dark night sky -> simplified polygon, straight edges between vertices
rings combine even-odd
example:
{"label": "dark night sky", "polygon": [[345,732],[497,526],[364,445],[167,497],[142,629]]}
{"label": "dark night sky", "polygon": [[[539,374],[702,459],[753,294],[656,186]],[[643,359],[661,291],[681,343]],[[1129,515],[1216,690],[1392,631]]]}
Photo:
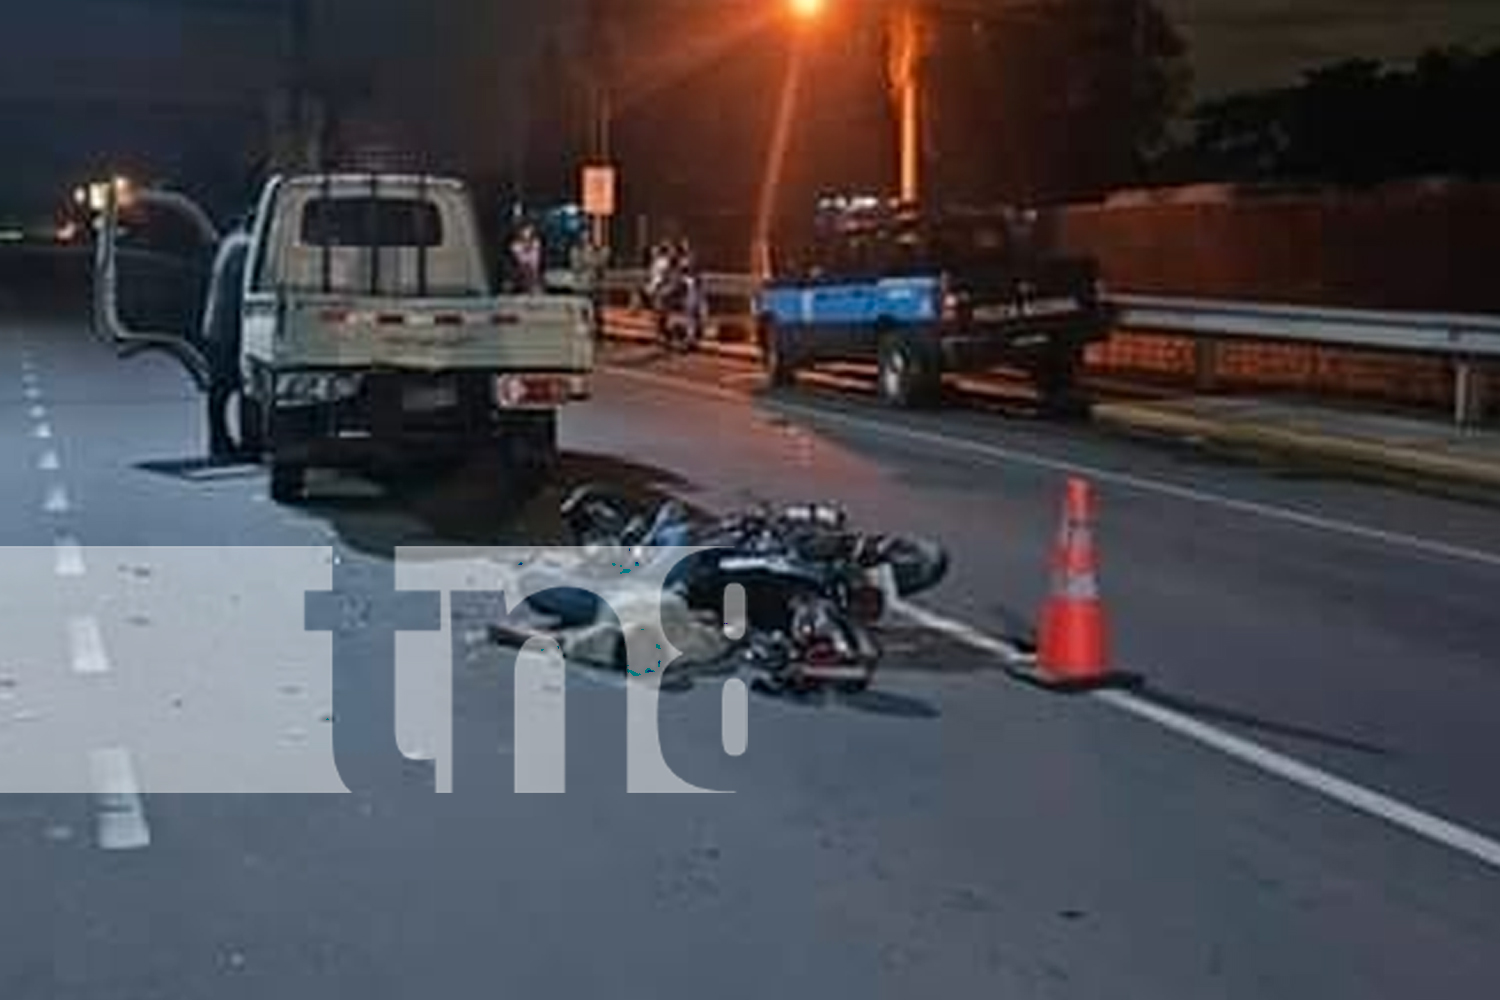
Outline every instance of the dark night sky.
{"label": "dark night sky", "polygon": [[1395,61],[1409,60],[1432,46],[1465,45],[1477,49],[1500,46],[1500,0],[1157,0],[1182,29],[1190,44],[1200,94],[1214,95],[1227,91],[1291,83],[1303,68],[1351,57],[1367,57]]}
{"label": "dark night sky", "polygon": [[[160,169],[184,171],[263,130],[264,112],[256,96],[273,77],[276,67],[275,0],[5,0],[0,43],[0,208],[47,201],[124,151]],[[347,76],[369,79],[380,98],[402,104],[434,131],[424,139],[441,145],[456,136],[481,143],[493,158],[501,158],[515,131],[506,95],[547,24],[578,4],[578,0],[314,0],[338,10],[351,27],[338,33],[331,62]],[[1190,41],[1199,95],[1289,82],[1306,66],[1357,55],[1402,60],[1434,45],[1500,46],[1500,0],[1160,0]],[[422,114],[435,103],[469,109],[451,117]],[[482,104],[457,99],[482,91],[496,96]],[[434,122],[447,118],[448,136]]]}

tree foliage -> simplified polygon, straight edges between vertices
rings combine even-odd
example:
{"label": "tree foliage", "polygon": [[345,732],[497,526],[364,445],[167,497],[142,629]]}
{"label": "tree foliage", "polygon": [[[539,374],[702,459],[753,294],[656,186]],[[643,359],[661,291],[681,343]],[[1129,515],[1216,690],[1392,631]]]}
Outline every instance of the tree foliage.
{"label": "tree foliage", "polygon": [[1489,177],[1500,175],[1500,138],[1493,126],[1493,110],[1500,101],[1500,48],[1480,55],[1460,49],[1430,50],[1409,67],[1393,67],[1369,60],[1348,60],[1312,70],[1295,86],[1236,95],[1205,103],[1195,110],[1193,138],[1164,160],[1164,174],[1172,179],[1291,180],[1362,184],[1409,176],[1438,175]]}
{"label": "tree foliage", "polygon": [[937,188],[959,199],[1053,200],[1098,192],[1135,181],[1166,143],[1168,125],[1186,97],[1189,81],[1186,44],[1164,13],[1152,0],[1064,0],[1048,5],[996,4],[992,13],[946,15],[934,8],[935,43],[928,60],[929,151]]}

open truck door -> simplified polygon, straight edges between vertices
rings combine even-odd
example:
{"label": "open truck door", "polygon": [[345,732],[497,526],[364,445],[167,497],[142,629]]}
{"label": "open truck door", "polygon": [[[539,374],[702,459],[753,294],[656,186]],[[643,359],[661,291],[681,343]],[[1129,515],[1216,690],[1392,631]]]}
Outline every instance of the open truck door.
{"label": "open truck door", "polygon": [[222,235],[207,213],[192,200],[176,192],[146,189],[131,193],[131,205],[182,218],[197,238],[202,262],[210,260],[206,295],[195,282],[177,291],[193,299],[168,312],[183,318],[165,329],[155,323],[144,329],[131,325],[121,313],[121,249],[120,192],[111,185],[98,221],[93,304],[95,330],[124,358],[155,350],[176,359],[199,391],[207,394],[211,454],[220,459],[244,450],[241,446],[245,434],[231,434],[226,415],[227,404],[239,391],[240,377],[238,360],[244,271],[251,241],[243,231]]}

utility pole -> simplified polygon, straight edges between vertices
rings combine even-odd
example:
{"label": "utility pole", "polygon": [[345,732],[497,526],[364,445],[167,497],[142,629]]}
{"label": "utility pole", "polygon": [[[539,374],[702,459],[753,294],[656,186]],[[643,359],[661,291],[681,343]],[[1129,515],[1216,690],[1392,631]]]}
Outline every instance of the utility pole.
{"label": "utility pole", "polygon": [[921,198],[923,137],[922,133],[923,69],[930,34],[917,0],[894,0],[888,15],[888,71],[899,122],[899,192],[902,203],[916,204]]}
{"label": "utility pole", "polygon": [[[612,51],[608,35],[608,16],[606,0],[590,0],[586,30],[586,56],[589,67],[589,98],[591,124],[589,142],[590,164],[596,167],[613,167],[613,113],[612,100],[613,68]],[[606,250],[610,244],[609,217],[602,214],[590,213],[591,245],[598,251]]]}
{"label": "utility pole", "polygon": [[271,117],[271,158],[273,167],[283,169],[312,169],[322,165],[326,142],[326,112],[314,91],[312,59],[312,0],[282,0],[283,70]]}

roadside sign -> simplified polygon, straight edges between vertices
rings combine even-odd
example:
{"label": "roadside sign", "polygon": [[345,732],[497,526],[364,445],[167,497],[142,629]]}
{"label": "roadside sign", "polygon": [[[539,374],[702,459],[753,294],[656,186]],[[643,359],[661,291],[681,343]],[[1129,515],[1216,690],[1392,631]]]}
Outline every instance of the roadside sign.
{"label": "roadside sign", "polygon": [[614,167],[609,165],[589,165],[584,167],[582,181],[583,195],[582,199],[584,212],[589,215],[599,217],[609,217],[615,215],[616,203],[616,172]]}

